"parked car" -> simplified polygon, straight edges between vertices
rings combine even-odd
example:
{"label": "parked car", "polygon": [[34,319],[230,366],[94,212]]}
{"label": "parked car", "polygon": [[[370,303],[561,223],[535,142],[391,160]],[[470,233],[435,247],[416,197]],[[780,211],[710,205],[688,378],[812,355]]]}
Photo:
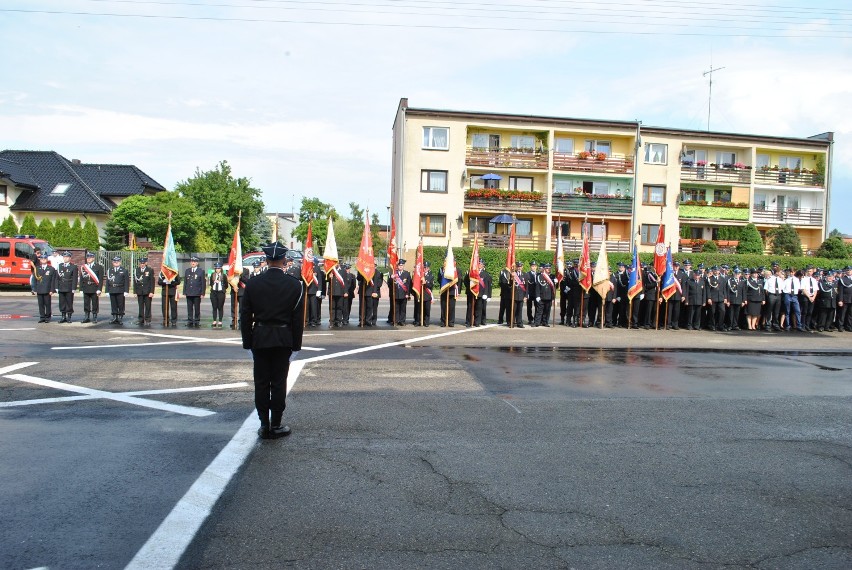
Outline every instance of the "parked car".
{"label": "parked car", "polygon": [[52,256],[54,248],[47,242],[32,235],[17,235],[12,237],[0,237],[0,285],[16,285],[29,286],[32,266],[37,263],[35,259],[35,248]]}

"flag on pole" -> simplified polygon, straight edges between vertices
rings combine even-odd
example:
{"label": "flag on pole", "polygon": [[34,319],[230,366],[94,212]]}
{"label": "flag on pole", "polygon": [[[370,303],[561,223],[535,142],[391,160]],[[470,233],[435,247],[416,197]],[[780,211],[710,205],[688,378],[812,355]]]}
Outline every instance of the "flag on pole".
{"label": "flag on pole", "polygon": [[419,297],[423,286],[424,269],[423,248],[423,242],[421,237],[417,250],[414,271],[412,278],[412,288],[414,293]]}
{"label": "flag on pole", "polygon": [[507,266],[510,271],[515,271],[515,238],[516,234],[515,223],[512,223],[510,229],[508,249],[507,256]]}
{"label": "flag on pole", "polygon": [[395,270],[398,264],[399,259],[396,244],[396,229],[394,217],[391,217],[391,226],[389,239],[387,249],[389,267],[393,270]]}
{"label": "flag on pole", "polygon": [[666,269],[666,253],[667,249],[664,241],[665,227],[661,224],[659,227],[657,239],[654,252],[654,269],[658,276],[662,276]]}
{"label": "flag on pole", "polygon": [[553,263],[555,270],[556,281],[559,282],[564,278],[565,263],[561,231],[562,224],[558,222],[557,231],[557,242],[554,259],[554,263]]}
{"label": "flag on pole", "polygon": [[579,282],[582,287],[587,293],[592,286],[593,277],[591,271],[589,253],[589,244],[588,235],[584,227],[583,236],[583,244],[578,269],[580,277]]}
{"label": "flag on pole", "polygon": [[309,225],[306,238],[301,269],[301,276],[307,287],[314,281],[314,258],[312,232],[312,222],[309,221]]}
{"label": "flag on pole", "polygon": [[447,251],[443,265],[440,293],[442,293],[446,290],[454,285],[458,282],[458,277],[457,270],[452,249],[448,241]]}
{"label": "flag on pole", "polygon": [[474,297],[478,298],[480,291],[479,255],[478,246],[478,234],[475,234],[474,242],[472,250],[468,279],[469,277],[469,290]]}
{"label": "flag on pole", "polygon": [[[160,271],[166,280],[173,280],[178,274],[178,265],[175,247],[173,239],[170,220],[169,222],[164,243],[164,253]],[[171,212],[169,215],[169,220],[171,217]]]}
{"label": "flag on pole", "polygon": [[640,266],[639,261],[637,245],[634,242],[632,263],[629,270],[628,289],[628,298],[631,300],[639,294],[643,292],[643,286]]}
{"label": "flag on pole", "polygon": [[600,249],[593,278],[593,286],[603,300],[613,285],[610,281],[610,274],[608,258],[605,245],[606,241],[602,239]]}
{"label": "flag on pole", "polygon": [[338,264],[339,260],[333,226],[333,222],[331,217],[329,217],[327,232],[326,242],[323,254],[324,262],[324,269],[326,274],[329,272]]}
{"label": "flag on pole", "polygon": [[666,262],[666,269],[661,282],[661,293],[664,299],[668,301],[671,296],[677,291],[683,292],[682,291],[680,283],[676,277],[673,267],[673,263],[671,255],[671,250],[669,246],[667,249]]}
{"label": "flag on pole", "polygon": [[240,234],[241,214],[232,240],[232,244],[229,252],[228,265],[228,280],[234,290],[239,286],[239,280],[243,272],[241,242]]}
{"label": "flag on pole", "polygon": [[356,263],[356,269],[366,281],[370,281],[373,277],[375,273],[375,261],[372,243],[372,237],[370,229],[369,212],[367,212],[359,253]]}

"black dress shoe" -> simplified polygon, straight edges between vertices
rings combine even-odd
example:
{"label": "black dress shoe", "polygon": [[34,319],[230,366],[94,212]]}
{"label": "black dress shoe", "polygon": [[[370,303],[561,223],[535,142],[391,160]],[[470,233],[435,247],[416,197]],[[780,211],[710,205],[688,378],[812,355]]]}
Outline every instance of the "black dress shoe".
{"label": "black dress shoe", "polygon": [[285,425],[283,426],[272,426],[269,430],[269,439],[276,439],[288,436],[291,432],[291,428]]}
{"label": "black dress shoe", "polygon": [[262,439],[272,439],[270,429],[268,425],[262,425],[257,431],[258,436]]}

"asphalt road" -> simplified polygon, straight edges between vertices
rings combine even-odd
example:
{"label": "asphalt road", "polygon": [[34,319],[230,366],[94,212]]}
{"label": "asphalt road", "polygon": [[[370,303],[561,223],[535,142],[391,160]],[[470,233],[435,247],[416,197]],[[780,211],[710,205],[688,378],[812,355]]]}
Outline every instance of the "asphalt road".
{"label": "asphalt road", "polygon": [[[300,358],[306,362],[288,399],[286,418],[295,432],[288,439],[250,443],[245,459],[178,562],[180,568],[716,568],[852,568],[852,394],[850,336],[606,330],[407,327],[393,329],[311,329]],[[30,297],[2,296],[0,315],[28,314],[23,318],[0,318],[0,513],[0,568],[124,568],[251,416],[250,361],[232,331],[35,324]]]}

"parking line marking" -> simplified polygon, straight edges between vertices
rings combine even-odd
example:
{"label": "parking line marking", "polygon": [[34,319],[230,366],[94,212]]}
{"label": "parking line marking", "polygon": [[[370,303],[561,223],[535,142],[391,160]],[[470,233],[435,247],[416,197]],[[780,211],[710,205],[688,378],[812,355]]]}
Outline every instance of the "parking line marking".
{"label": "parking line marking", "polygon": [[[174,568],[212,510],[225,488],[258,443],[256,427],[258,421],[256,412],[251,412],[231,440],[184,495],[130,562],[124,570],[138,570]],[[478,331],[498,325],[494,324],[481,327],[435,334],[413,339],[392,342],[297,360],[291,363],[287,380],[287,395],[291,390],[306,364],[310,363],[389,347],[409,344],[413,342]]]}
{"label": "parking line marking", "polygon": [[[173,339],[179,339],[160,342],[147,342],[94,345],[63,346],[51,347],[51,350],[86,350],[91,349],[114,348],[146,347],[168,345],[199,343],[209,342],[213,343],[233,345],[240,344],[243,340],[240,338],[230,338],[222,339],[202,337],[192,337],[188,336],[136,331],[115,331],[121,334]],[[310,351],[324,351],[324,348],[310,347],[303,347],[303,350]]]}
{"label": "parking line marking", "polygon": [[7,373],[37,364],[37,362],[24,362],[16,364],[7,366],[0,369],[0,375],[7,374]]}

